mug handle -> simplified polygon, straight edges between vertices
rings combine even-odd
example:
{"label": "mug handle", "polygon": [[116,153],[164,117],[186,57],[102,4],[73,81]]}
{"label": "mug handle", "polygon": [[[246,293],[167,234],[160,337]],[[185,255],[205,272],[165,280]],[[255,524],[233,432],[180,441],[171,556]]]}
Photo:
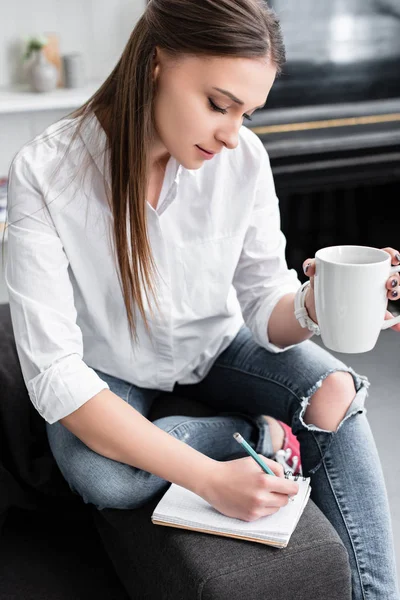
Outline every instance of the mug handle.
{"label": "mug handle", "polygon": [[[393,326],[399,323],[400,323],[400,314],[396,317],[391,319],[385,320],[380,330],[384,330]],[[390,271],[390,275],[400,272],[400,265],[395,266],[391,267]]]}

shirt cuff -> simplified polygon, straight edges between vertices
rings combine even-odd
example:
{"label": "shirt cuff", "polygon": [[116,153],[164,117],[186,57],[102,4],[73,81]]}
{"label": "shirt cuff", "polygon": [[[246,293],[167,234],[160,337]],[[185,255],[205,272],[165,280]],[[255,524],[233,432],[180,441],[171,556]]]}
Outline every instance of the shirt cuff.
{"label": "shirt cuff", "polygon": [[75,411],[92,397],[104,389],[109,389],[109,385],[99,377],[95,371],[84,363],[78,354],[72,354],[54,363],[51,367],[28,382],[27,388],[30,399],[39,413],[48,423],[52,424]]}
{"label": "shirt cuff", "polygon": [[269,297],[260,307],[255,316],[254,321],[253,335],[256,342],[261,346],[273,353],[279,353],[284,352],[298,345],[298,343],[283,347],[278,346],[270,342],[268,335],[268,323],[272,312],[279,300],[284,296],[290,293],[295,293],[299,286],[296,287],[292,286],[287,286],[285,287],[281,287],[277,293],[273,297]]}

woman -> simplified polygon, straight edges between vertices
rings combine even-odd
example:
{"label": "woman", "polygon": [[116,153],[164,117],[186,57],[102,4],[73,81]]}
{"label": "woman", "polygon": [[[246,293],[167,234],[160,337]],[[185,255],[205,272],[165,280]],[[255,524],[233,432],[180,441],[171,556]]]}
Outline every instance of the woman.
{"label": "woman", "polygon": [[[71,489],[100,510],[106,507],[125,509],[139,507],[174,482],[199,494],[223,514],[250,521],[278,511],[299,488],[273,459],[265,459],[278,477],[266,477],[251,457],[231,459],[239,451],[232,434],[239,430],[261,456],[274,455],[270,433],[280,420],[290,425],[301,444],[303,472],[312,478],[313,499],[338,531],[347,549],[352,571],[354,599],[398,599],[389,511],[379,459],[365,414],[368,381],[310,340],[316,318],[312,285],[304,290],[309,321],[300,324],[294,314],[294,296],[303,292],[297,273],[286,266],[278,205],[268,158],[261,140],[242,123],[263,105],[284,61],[284,49],[277,19],[261,0],[152,0],[139,20],[115,69],[93,97],[70,118],[50,127],[18,153],[10,170],[7,284],[19,358],[31,400],[46,422],[52,452]],[[154,398],[171,393],[201,400],[219,413],[215,417],[193,418],[176,415],[150,422],[147,418]],[[312,284],[315,262],[309,258],[303,263]],[[397,265],[400,257],[395,249],[385,248]],[[396,298],[390,280],[387,298]],[[271,415],[270,429],[264,417]]]}

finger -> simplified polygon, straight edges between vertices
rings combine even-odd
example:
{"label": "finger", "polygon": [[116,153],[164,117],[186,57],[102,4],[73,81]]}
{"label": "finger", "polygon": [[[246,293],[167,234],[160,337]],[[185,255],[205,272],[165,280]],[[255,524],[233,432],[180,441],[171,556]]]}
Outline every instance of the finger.
{"label": "finger", "polygon": [[299,486],[297,482],[283,478],[270,476],[265,475],[264,484],[268,492],[275,492],[281,494],[292,496],[298,494]]}
{"label": "finger", "polygon": [[274,507],[270,508],[268,506],[265,510],[265,516],[267,516],[273,514],[279,510],[279,508],[278,507]]}
{"label": "finger", "polygon": [[286,494],[282,494],[274,492],[270,492],[267,496],[265,503],[266,506],[271,507],[277,507],[279,508],[285,506],[289,503],[289,496]]}
{"label": "finger", "polygon": [[389,247],[382,248],[382,250],[383,250],[389,254],[390,254],[391,258],[391,262],[393,266],[398,265],[400,264],[400,252],[397,250],[393,248]]}
{"label": "finger", "polygon": [[[388,291],[388,298],[392,299],[398,299],[399,295],[400,274],[394,274],[387,280],[386,285],[386,287]],[[395,292],[394,294],[392,293]]]}
{"label": "finger", "polygon": [[265,462],[269,468],[273,471],[276,476],[280,477],[284,477],[284,470],[282,465],[271,459],[269,459],[264,456],[259,454],[261,460]]}
{"label": "finger", "polygon": [[308,258],[308,259],[303,262],[303,270],[305,274],[309,277],[314,276],[315,272],[315,259]]}
{"label": "finger", "polygon": [[395,301],[399,299],[399,292],[398,283],[396,280],[396,286],[392,288],[391,286],[391,290],[387,292],[387,297],[391,300]]}
{"label": "finger", "polygon": [[271,515],[279,511],[279,507],[260,506],[262,507],[258,509],[253,511],[249,511],[247,515],[243,520],[250,523],[259,519],[263,517]]}
{"label": "finger", "polygon": [[[394,318],[394,316],[391,312],[387,310],[385,316],[385,320],[390,320],[388,319]],[[400,332],[400,323],[399,323],[389,328],[395,331]]]}
{"label": "finger", "polygon": [[278,511],[280,507],[273,507],[265,506],[260,517],[269,516],[277,512],[279,512]]}

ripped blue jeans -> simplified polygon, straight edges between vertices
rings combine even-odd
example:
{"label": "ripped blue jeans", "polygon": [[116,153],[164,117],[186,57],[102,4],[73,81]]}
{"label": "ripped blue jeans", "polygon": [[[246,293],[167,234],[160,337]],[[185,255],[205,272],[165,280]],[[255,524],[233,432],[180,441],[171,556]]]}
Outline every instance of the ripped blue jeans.
{"label": "ripped blue jeans", "polygon": [[[336,529],[347,549],[352,574],[353,600],[399,600],[389,508],[379,458],[367,419],[364,404],[369,384],[365,376],[360,376],[325,350],[309,340],[281,353],[270,353],[256,344],[247,328],[243,327],[227,349],[217,358],[208,374],[200,383],[192,385],[176,385],[172,393],[208,404],[218,415],[208,417],[168,416],[155,420],[154,424],[215,460],[225,460],[238,456],[238,445],[232,434],[238,430],[261,455],[272,456],[272,447],[267,424],[261,416],[265,414],[290,424],[301,445],[301,457],[304,476],[311,476],[312,498]],[[58,421],[52,425],[46,424],[50,447],[62,473],[73,491],[101,510],[107,507],[125,509],[137,508],[168,487],[169,482],[145,471],[114,461],[92,451]],[[355,386],[355,397],[344,418],[335,432],[322,430],[314,425],[306,425],[303,418],[310,399],[326,377],[337,370],[351,373]],[[166,403],[169,393],[140,388],[102,372],[96,371],[112,390],[147,418],[153,401],[161,396]]]}

